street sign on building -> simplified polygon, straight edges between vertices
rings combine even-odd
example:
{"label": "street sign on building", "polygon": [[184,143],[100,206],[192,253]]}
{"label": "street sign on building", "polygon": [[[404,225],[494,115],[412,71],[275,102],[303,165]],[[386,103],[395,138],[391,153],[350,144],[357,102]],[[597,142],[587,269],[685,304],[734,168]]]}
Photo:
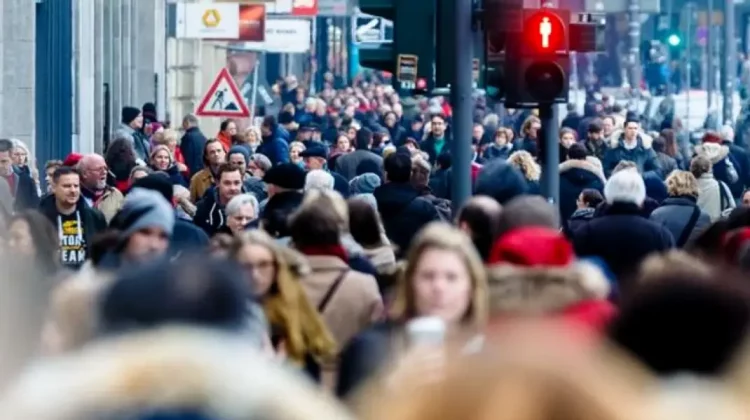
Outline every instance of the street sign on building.
{"label": "street sign on building", "polygon": [[201,116],[236,118],[245,118],[250,116],[250,112],[241,94],[228,69],[222,68],[207,91],[196,110],[196,115]]}
{"label": "street sign on building", "polygon": [[259,51],[274,53],[290,54],[297,53],[306,53],[310,51],[312,39],[312,24],[310,19],[302,18],[291,19],[289,18],[279,18],[267,17],[265,23],[265,33],[263,42],[248,42],[244,43],[244,48]]}
{"label": "street sign on building", "polygon": [[229,3],[177,3],[176,8],[176,22],[175,34],[177,38],[200,39],[238,39],[240,32],[240,5]]}
{"label": "street sign on building", "polygon": [[[589,12],[608,13],[620,13],[627,12],[630,0],[585,0],[584,3],[585,11]],[[660,2],[655,0],[639,0],[639,5],[640,13],[645,14],[656,14],[660,13]]]}
{"label": "street sign on building", "polygon": [[384,43],[393,41],[393,22],[380,17],[363,14],[359,14],[354,19],[354,34],[355,42],[359,44],[368,43]]}

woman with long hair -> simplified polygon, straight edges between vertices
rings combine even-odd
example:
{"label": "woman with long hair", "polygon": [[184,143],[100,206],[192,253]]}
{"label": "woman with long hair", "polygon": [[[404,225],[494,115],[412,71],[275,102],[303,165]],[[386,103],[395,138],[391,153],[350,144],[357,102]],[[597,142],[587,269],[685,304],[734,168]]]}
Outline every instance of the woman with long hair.
{"label": "woman with long hair", "polygon": [[277,352],[299,367],[305,367],[314,378],[320,374],[316,366],[319,362],[329,360],[336,353],[337,347],[335,342],[320,315],[310,302],[300,283],[300,279],[304,274],[303,257],[295,254],[292,250],[281,246],[265,232],[260,230],[245,231],[236,236],[229,252],[230,259],[238,263],[245,271],[257,298],[261,303],[270,326],[272,342]]}
{"label": "woman with long hair", "polygon": [[123,193],[126,193],[129,188],[131,171],[138,165],[136,156],[132,145],[128,139],[124,138],[120,138],[113,141],[109,146],[106,153],[105,160],[109,169],[111,177],[108,181],[109,184],[114,186]]}
{"label": "woman with long hair", "polygon": [[417,236],[411,245],[403,272],[395,288],[395,296],[389,311],[389,321],[368,330],[354,338],[343,352],[337,392],[341,396],[348,395],[394,356],[398,359],[409,351],[408,326],[410,322],[422,318],[436,319],[443,324],[448,335],[472,335],[484,327],[488,318],[488,290],[486,273],[481,258],[468,237],[457,229],[447,224],[433,223],[424,228]]}
{"label": "woman with long hair", "polygon": [[8,244],[9,252],[21,258],[46,275],[55,275],[60,269],[60,241],[58,233],[46,217],[36,210],[27,210],[11,217],[8,226]]}
{"label": "woman with long hair", "polygon": [[540,194],[541,189],[540,188],[541,168],[530,153],[524,150],[520,150],[512,153],[507,161],[521,172],[527,182],[529,189],[529,194]]}

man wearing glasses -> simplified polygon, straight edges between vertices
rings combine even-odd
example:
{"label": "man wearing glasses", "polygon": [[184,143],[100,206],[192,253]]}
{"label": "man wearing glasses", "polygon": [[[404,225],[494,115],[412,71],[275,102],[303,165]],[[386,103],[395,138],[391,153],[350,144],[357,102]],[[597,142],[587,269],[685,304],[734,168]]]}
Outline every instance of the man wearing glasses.
{"label": "man wearing glasses", "polygon": [[107,179],[108,169],[104,158],[98,154],[92,153],[82,157],[78,164],[77,168],[80,175],[81,185],[81,193],[88,204],[103,213],[108,224],[123,204],[124,198],[121,192],[115,188],[107,185]]}

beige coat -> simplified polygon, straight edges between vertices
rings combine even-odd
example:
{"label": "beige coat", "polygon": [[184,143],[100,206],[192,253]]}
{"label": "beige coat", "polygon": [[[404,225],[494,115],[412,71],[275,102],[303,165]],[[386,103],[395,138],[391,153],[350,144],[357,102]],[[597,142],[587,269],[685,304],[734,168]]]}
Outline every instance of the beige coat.
{"label": "beige coat", "polygon": [[120,209],[124,202],[124,196],[118,189],[111,187],[107,187],[102,197],[95,206],[104,216],[108,224],[114,216]]}
{"label": "beige coat", "polygon": [[312,305],[318,307],[337,278],[343,270],[349,270],[338,288],[329,301],[328,305],[322,314],[325,322],[334,337],[340,348],[347,344],[354,336],[369,326],[375,321],[380,319],[383,313],[383,304],[376,280],[373,276],[351,270],[347,264],[336,256],[307,256],[311,273],[302,280],[302,285]]}

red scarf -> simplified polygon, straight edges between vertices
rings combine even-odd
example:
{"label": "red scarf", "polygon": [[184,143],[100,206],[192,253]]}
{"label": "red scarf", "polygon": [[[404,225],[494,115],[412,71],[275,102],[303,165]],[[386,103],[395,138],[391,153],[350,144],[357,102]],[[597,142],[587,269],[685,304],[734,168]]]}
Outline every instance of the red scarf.
{"label": "red scarf", "polygon": [[339,245],[326,245],[314,246],[302,247],[298,249],[302,253],[309,256],[332,256],[337,257],[346,263],[348,263],[348,256],[346,251],[343,246]]}

